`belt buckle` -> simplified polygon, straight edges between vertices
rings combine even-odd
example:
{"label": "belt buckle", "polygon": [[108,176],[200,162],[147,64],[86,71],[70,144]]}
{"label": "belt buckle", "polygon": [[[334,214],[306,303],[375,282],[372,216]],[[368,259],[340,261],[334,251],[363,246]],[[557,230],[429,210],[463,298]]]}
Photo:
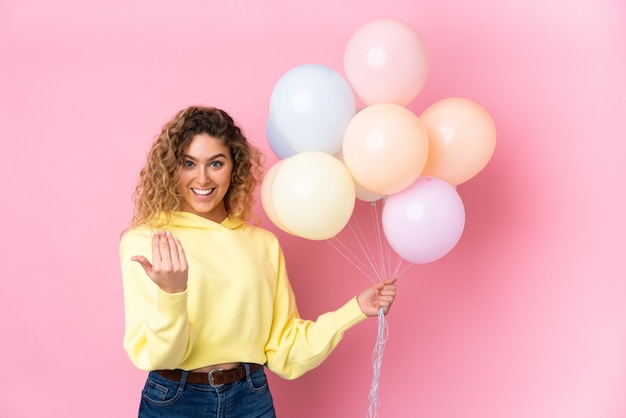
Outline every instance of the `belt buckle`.
{"label": "belt buckle", "polygon": [[208,377],[209,383],[211,387],[216,388],[223,386],[225,384],[215,384],[213,373],[214,375],[214,373],[223,371],[225,369],[213,369],[208,373]]}

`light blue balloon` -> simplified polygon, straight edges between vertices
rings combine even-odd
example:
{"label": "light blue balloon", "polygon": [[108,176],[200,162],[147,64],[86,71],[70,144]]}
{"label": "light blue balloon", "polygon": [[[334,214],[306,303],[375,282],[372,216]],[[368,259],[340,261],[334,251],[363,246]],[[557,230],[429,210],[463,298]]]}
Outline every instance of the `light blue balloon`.
{"label": "light blue balloon", "polygon": [[291,69],[281,77],[274,87],[270,101],[270,117],[278,134],[290,148],[298,152],[309,151],[319,151],[334,154],[341,149],[345,130],[347,126],[356,113],[356,108],[354,94],[349,84],[341,74],[327,66],[316,64],[306,64]]}
{"label": "light blue balloon", "polygon": [[266,123],[266,136],[271,149],[276,156],[280,159],[284,159],[292,156],[296,154],[297,152],[287,145],[277,132],[271,119],[269,116]]}

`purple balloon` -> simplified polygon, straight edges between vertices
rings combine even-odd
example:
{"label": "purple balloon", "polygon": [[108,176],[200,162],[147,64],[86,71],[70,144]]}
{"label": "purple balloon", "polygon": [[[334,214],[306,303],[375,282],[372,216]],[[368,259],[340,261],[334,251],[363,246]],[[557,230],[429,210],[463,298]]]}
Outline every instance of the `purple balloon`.
{"label": "purple balloon", "polygon": [[447,254],[456,244],[460,238],[464,228],[465,220],[465,212],[462,200],[454,187],[439,178],[423,176],[418,178],[412,185],[397,193],[387,196],[382,212],[382,222],[384,233],[390,245],[397,254],[405,260],[412,263],[421,264],[432,262]]}

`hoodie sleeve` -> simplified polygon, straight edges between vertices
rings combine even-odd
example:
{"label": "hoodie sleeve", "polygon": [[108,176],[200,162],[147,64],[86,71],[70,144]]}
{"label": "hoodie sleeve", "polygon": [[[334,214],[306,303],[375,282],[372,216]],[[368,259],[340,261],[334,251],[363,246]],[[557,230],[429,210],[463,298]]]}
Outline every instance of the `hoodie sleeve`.
{"label": "hoodie sleeve", "polygon": [[151,261],[151,234],[149,230],[129,230],[122,238],[120,245],[120,256],[124,296],[125,318],[124,348],[135,366],[142,370],[173,369],[182,363],[189,354],[192,344],[192,327],[189,321],[187,311],[187,291],[181,293],[171,294],[162,291],[147,275],[140,264],[131,260],[131,256],[142,255]]}
{"label": "hoodie sleeve", "polygon": [[354,297],[338,310],[320,315],[315,321],[300,319],[294,294],[287,277],[282,250],[279,255],[278,286],[274,302],[274,311],[272,325],[269,338],[265,348],[268,368],[280,376],[287,379],[294,379],[313,369],[322,363],[342,339],[345,332],[350,328],[366,318]]}

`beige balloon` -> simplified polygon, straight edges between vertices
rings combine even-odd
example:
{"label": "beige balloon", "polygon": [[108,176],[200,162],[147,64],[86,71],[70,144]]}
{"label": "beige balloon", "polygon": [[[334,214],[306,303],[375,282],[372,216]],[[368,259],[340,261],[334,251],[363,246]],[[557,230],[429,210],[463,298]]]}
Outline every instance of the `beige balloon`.
{"label": "beige balloon", "polygon": [[288,231],[295,235],[312,240],[320,240],[332,238],[343,229],[351,217],[355,203],[355,189],[353,181],[348,170],[338,159],[327,153],[316,151],[308,151],[299,153],[284,160],[276,172],[271,187],[271,197],[274,210],[277,216]]}
{"label": "beige balloon", "polygon": [[286,228],[278,216],[275,210],[271,194],[274,178],[284,160],[280,160],[270,167],[264,176],[261,187],[261,203],[266,214],[272,223],[282,230],[288,233],[294,234]]}

